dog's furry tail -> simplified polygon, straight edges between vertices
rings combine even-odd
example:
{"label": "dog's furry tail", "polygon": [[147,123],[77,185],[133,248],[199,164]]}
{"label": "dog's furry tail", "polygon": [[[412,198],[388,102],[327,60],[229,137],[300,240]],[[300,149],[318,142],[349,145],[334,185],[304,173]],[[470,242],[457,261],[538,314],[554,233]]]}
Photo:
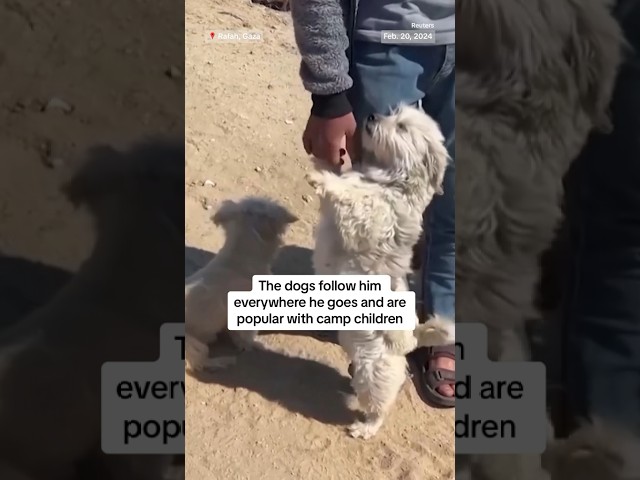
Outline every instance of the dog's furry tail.
{"label": "dog's furry tail", "polygon": [[414,331],[414,335],[417,341],[417,347],[427,347],[453,345],[455,342],[455,325],[454,320],[434,314],[427,322],[418,325]]}
{"label": "dog's furry tail", "polygon": [[431,318],[424,324],[418,324],[413,331],[400,330],[396,331],[385,331],[383,335],[388,348],[392,352],[399,355],[405,355],[413,351],[417,348],[425,347],[453,345],[455,342],[455,325],[453,320],[436,315]]}
{"label": "dog's furry tail", "polygon": [[188,333],[185,336],[185,358],[187,370],[196,372],[203,370],[204,367],[209,356],[209,349],[207,345]]}
{"label": "dog's furry tail", "polygon": [[405,356],[417,348],[417,340],[414,332],[406,330],[383,331],[384,341],[388,349],[392,354]]}
{"label": "dog's furry tail", "polygon": [[187,372],[194,374],[219,369],[223,369],[236,363],[236,356],[229,356],[213,358],[209,358],[209,349],[208,345],[187,333],[185,337],[185,364]]}

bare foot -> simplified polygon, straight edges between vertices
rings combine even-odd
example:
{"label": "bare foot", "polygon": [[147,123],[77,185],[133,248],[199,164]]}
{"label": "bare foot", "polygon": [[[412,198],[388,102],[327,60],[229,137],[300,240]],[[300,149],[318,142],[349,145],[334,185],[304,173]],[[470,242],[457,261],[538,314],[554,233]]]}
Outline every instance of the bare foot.
{"label": "bare foot", "polygon": [[[430,371],[431,370],[439,369],[455,371],[455,360],[444,356],[440,356],[430,361],[432,362],[428,365]],[[453,385],[445,384],[440,386],[436,389],[439,394],[446,397],[453,397],[455,393]]]}

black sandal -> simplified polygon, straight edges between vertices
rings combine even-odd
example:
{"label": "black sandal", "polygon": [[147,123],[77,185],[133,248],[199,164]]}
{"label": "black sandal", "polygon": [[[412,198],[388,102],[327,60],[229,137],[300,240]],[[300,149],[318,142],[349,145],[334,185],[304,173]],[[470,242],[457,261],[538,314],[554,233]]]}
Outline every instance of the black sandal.
{"label": "black sandal", "polygon": [[455,396],[444,396],[438,392],[438,388],[444,385],[452,385],[455,389],[455,371],[439,368],[429,369],[430,366],[434,359],[445,357],[455,360],[455,346],[433,347],[418,349],[409,356],[409,362],[413,372],[413,380],[419,395],[424,402],[433,407],[438,408],[451,408],[455,407]]}

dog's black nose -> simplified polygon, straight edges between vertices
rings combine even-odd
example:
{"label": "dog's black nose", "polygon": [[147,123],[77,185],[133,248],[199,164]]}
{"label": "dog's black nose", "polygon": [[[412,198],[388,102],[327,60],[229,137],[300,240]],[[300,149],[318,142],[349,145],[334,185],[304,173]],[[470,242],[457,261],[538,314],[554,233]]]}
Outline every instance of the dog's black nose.
{"label": "dog's black nose", "polygon": [[367,119],[368,122],[375,122],[377,119],[377,115],[375,114],[371,114]]}

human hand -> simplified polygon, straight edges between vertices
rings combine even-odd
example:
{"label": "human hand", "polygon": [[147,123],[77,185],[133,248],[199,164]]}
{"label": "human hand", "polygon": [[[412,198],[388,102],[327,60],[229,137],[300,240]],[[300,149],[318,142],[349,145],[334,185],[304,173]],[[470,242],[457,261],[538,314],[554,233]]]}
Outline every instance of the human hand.
{"label": "human hand", "polygon": [[318,117],[311,115],[307,123],[303,136],[303,144],[306,152],[311,155],[328,163],[332,166],[341,169],[350,168],[351,164],[348,152],[351,151],[356,130],[356,122],[352,112],[340,117],[327,119]]}

